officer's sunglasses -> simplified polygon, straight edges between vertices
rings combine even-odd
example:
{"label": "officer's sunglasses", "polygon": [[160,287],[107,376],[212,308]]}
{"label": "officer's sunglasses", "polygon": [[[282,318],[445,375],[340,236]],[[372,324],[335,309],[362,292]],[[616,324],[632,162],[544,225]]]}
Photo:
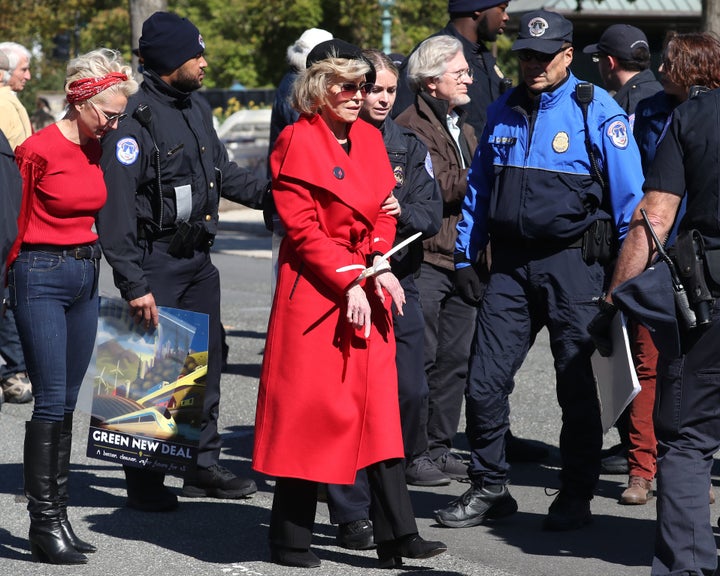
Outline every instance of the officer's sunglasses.
{"label": "officer's sunglasses", "polygon": [[106,120],[106,124],[109,125],[117,121],[118,123],[122,121],[126,118],[128,114],[124,113],[109,115],[90,100],[87,101],[94,107],[96,111],[100,113],[104,116]]}

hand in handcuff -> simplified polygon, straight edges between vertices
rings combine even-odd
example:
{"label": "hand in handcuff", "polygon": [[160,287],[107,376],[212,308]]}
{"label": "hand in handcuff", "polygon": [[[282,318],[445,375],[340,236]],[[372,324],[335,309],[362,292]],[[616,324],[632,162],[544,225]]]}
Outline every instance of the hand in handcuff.
{"label": "hand in handcuff", "polygon": [[[370,277],[375,277],[375,290],[382,303],[385,299],[383,289],[388,291],[400,315],[402,315],[402,308],[405,303],[404,291],[396,277],[392,274],[382,274],[390,271],[389,257],[421,236],[421,232],[418,232],[398,244],[381,256],[376,257],[372,266],[366,267],[360,264],[354,264],[339,268],[335,271],[339,273],[355,269],[362,270],[347,292],[348,303],[347,316],[348,321],[357,329],[364,327],[365,338],[369,337],[371,324],[368,307],[367,312],[363,304],[367,304],[363,291],[361,297],[357,288],[362,281]],[[365,302],[361,302],[364,298]]]}

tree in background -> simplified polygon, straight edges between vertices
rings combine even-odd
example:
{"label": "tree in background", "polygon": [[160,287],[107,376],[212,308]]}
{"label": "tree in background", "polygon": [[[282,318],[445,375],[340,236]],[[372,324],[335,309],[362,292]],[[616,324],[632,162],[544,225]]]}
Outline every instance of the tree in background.
{"label": "tree in background", "polygon": [[[360,46],[380,48],[382,43],[381,9],[377,0],[188,0],[36,0],[30,2],[0,0],[0,40],[16,41],[29,47],[35,56],[32,63],[33,80],[21,94],[24,104],[32,110],[37,91],[62,90],[66,61],[52,58],[67,49],[70,56],[102,46],[118,49],[128,61],[132,58],[132,49],[136,47],[142,21],[157,8],[166,8],[191,19],[202,32],[206,43],[209,64],[205,84],[209,88],[225,88],[237,82],[250,87],[274,87],[286,70],[285,51],[307,28],[319,27]],[[397,0],[393,9],[392,50],[406,55],[418,42],[443,26],[447,20],[447,0]],[[515,59],[507,54],[511,39],[501,37],[496,46],[499,65],[503,72],[517,80]],[[720,30],[720,0],[702,0],[704,30]],[[58,41],[67,42],[67,46],[58,47]]]}

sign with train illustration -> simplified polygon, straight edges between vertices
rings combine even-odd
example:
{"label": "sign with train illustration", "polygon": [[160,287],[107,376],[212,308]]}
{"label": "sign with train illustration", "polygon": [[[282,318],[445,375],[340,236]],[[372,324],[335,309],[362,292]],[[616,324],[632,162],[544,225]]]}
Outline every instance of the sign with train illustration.
{"label": "sign with train illustration", "polygon": [[160,321],[157,328],[149,331],[134,322],[126,302],[118,299],[101,297],[100,317],[93,359],[83,384],[85,397],[91,397],[91,418],[87,452],[88,457],[180,475],[184,474],[195,462],[203,408],[208,352],[208,320],[207,315],[159,306]]}

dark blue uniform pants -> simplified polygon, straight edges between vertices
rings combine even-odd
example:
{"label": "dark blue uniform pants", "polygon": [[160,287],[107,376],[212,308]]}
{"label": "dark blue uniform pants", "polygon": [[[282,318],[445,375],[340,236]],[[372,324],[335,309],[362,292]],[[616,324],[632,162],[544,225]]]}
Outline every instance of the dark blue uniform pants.
{"label": "dark blue uniform pants", "polygon": [[720,355],[717,350],[720,339],[720,304],[716,301],[712,326],[706,331],[692,335],[692,341],[688,342],[686,354],[678,358],[668,358],[661,355],[658,361],[658,368],[654,422],[658,445],[657,472],[657,503],[656,542],[651,574],[655,576],[683,575],[712,576],[717,568],[717,550],[711,523],[708,495],[714,454],[720,449]]}
{"label": "dark blue uniform pants", "polygon": [[221,369],[222,360],[220,306],[220,284],[219,273],[207,252],[195,251],[192,258],[175,258],[167,253],[167,243],[156,242],[151,250],[147,251],[142,265],[157,305],[178,308],[209,315],[209,331],[208,366],[203,414],[199,441],[197,466],[208,467],[218,463],[221,446],[221,441],[217,425],[219,413]]}
{"label": "dark blue uniform pants", "polygon": [[585,327],[598,311],[594,299],[602,293],[604,273],[600,265],[585,265],[579,249],[571,248],[556,252],[525,249],[512,251],[494,248],[492,269],[486,293],[478,314],[476,332],[472,348],[466,398],[466,432],[472,451],[469,475],[476,484],[505,484],[509,467],[506,462],[504,437],[509,427],[509,396],[514,386],[514,377],[540,329],[547,326],[556,372],[556,392],[562,412],[560,447],[562,460],[561,489],[569,494],[590,499],[598,480],[602,434],[597,398],[590,360],[594,348]]}

